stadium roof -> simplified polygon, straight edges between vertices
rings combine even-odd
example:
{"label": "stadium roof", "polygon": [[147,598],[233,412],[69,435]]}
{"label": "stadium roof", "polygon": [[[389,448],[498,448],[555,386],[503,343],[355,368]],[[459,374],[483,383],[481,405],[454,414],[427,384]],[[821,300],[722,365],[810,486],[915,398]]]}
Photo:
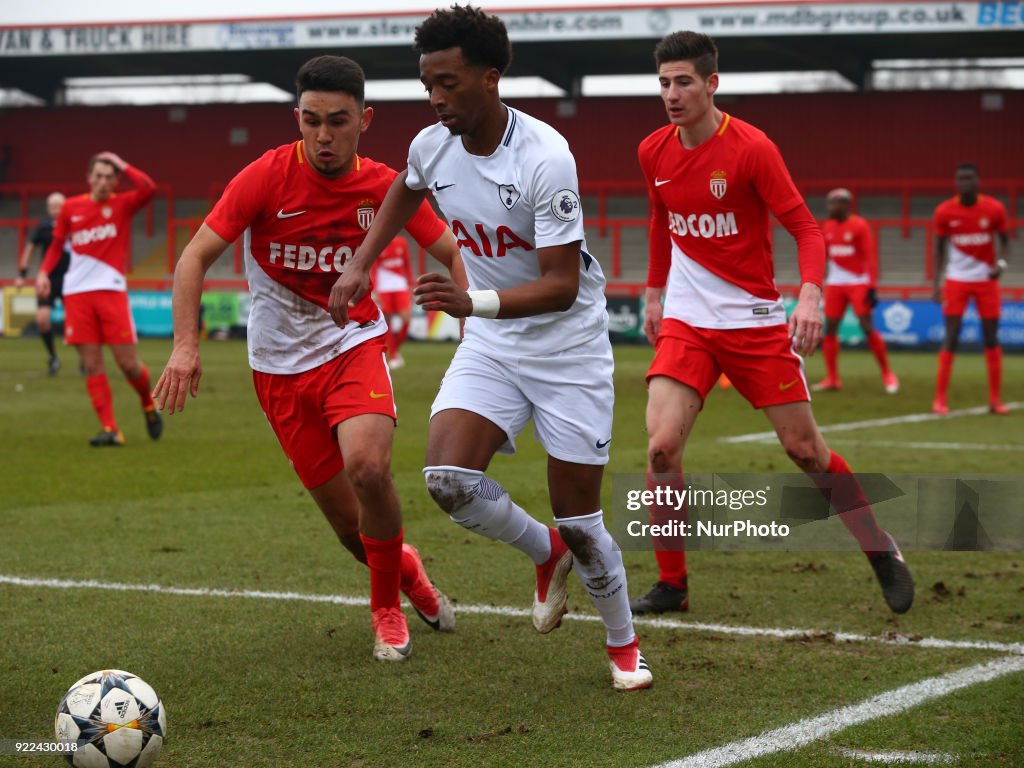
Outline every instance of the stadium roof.
{"label": "stadium roof", "polygon": [[[669,30],[690,29],[708,32],[718,41],[723,69],[733,72],[834,70],[863,88],[876,60],[1012,57],[1024,50],[1024,12],[1018,3],[968,2],[795,2],[613,3],[606,0],[552,2],[548,7],[530,7],[527,0],[501,0],[485,7],[501,15],[509,28],[515,52],[511,75],[542,77],[571,94],[578,93],[582,76],[653,72],[653,44]],[[0,14],[0,87],[12,87],[54,102],[66,78],[238,73],[291,91],[294,72],[306,58],[321,53],[342,51],[360,61],[371,80],[415,77],[415,60],[409,50],[415,27],[437,3],[420,0],[376,0],[377,14],[345,11],[353,4],[326,0],[303,0],[292,7],[302,16],[280,17],[280,4],[262,0],[220,0],[214,3],[185,0],[144,20],[121,18],[125,13],[142,13],[138,7],[44,0],[34,3],[6,3]],[[192,18],[175,19],[173,15],[192,11]],[[342,11],[326,12],[328,4]]]}

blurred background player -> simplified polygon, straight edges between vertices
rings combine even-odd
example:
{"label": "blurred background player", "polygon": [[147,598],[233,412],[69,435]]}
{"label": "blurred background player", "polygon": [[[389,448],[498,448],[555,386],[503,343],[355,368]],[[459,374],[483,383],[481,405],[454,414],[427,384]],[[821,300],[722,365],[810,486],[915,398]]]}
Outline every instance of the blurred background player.
{"label": "blurred background player", "polygon": [[412,285],[414,280],[408,243],[404,236],[399,235],[386,247],[374,264],[371,277],[376,298],[387,320],[388,327],[387,344],[389,365],[393,370],[404,366],[404,360],[400,354],[400,348],[407,337],[412,313]]}
{"label": "blurred background player", "polygon": [[[1001,202],[992,197],[979,193],[979,173],[974,163],[963,163],[955,170],[955,183],[959,194],[943,202],[936,208],[933,219],[936,235],[934,278],[934,299],[941,303],[945,322],[945,336],[939,353],[935,396],[932,409],[937,414],[948,414],[948,386],[959,341],[963,315],[969,300],[974,300],[981,322],[989,388],[989,411],[1002,416],[1010,411],[1001,401],[1002,351],[998,338],[1001,303],[998,279],[1008,266],[1009,250],[1006,209]],[[948,252],[948,262],[945,266],[945,283],[942,287],[943,266]]]}
{"label": "blurred background player", "polygon": [[824,288],[825,328],[822,346],[827,372],[825,379],[811,387],[815,391],[838,391],[842,386],[838,371],[838,361],[840,345],[838,331],[847,306],[852,305],[868,345],[879,365],[885,390],[892,395],[899,391],[899,381],[889,368],[886,344],[880,333],[873,328],[872,311],[877,303],[876,291],[879,269],[876,239],[868,222],[860,216],[851,212],[852,194],[848,189],[838,188],[829,192],[826,199],[828,216],[822,227],[828,260],[828,270]]}
{"label": "blurred background player", "polygon": [[[736,390],[770,420],[786,453],[800,469],[812,475],[868,557],[890,608],[899,614],[911,608],[914,584],[894,539],[879,526],[861,488],[844,459],[828,448],[814,420],[801,354],[811,354],[821,337],[820,298],[826,251],[821,231],[794,185],[777,147],[758,129],[717,109],[713,99],[719,84],[717,47],[709,36],[692,32],[676,32],[659,41],[654,54],[669,123],[642,140],[637,153],[647,185],[651,211],[649,234],[650,259],[643,330],[656,349],[647,377],[648,489],[684,492],[682,461],[686,442],[707,396],[723,371]],[[654,539],[660,578],[651,590],[631,603],[635,614],[688,610],[689,600],[684,537]],[[775,286],[769,211],[796,240],[802,285],[796,306],[789,318]],[[686,513],[651,504],[652,523],[665,524]]]}
{"label": "blurred background player", "polygon": [[[254,384],[261,405],[292,466],[345,547],[370,569],[371,613],[375,634],[374,659],[403,662],[411,653],[411,643],[398,592],[404,591],[420,617],[436,630],[453,631],[456,617],[448,599],[432,585],[414,548],[403,543],[402,516],[390,469],[396,410],[385,354],[383,313],[368,295],[352,310],[350,321],[338,327],[327,312],[327,299],[335,279],[365,235],[368,224],[396,175],[391,168],[357,154],[358,140],[370,125],[374,110],[364,105],[365,78],[361,66],[346,57],[322,56],[306,61],[295,77],[298,103],[294,111],[302,139],[268,151],[236,175],[183,253],[175,271],[173,295],[174,349],[155,390],[159,404],[183,411],[187,392],[196,397],[202,370],[199,352],[199,315],[204,275],[231,242],[246,234],[245,260],[251,298],[247,337]],[[437,258],[450,259],[457,250],[450,231],[425,202],[409,223],[408,231]]]}
{"label": "blurred background player", "polygon": [[[537,577],[532,623],[541,634],[557,628],[566,610],[566,577],[573,564],[604,624],[613,688],[630,691],[650,686],[653,679],[634,632],[622,555],[603,524],[601,481],[611,439],[614,363],[609,338],[603,274],[597,261],[586,252],[575,161],[564,138],[545,123],[503,104],[498,85],[511,60],[511,48],[504,22],[476,8],[458,5],[433,13],[416,31],[414,47],[420,54],[420,77],[439,122],[419,132],[409,148],[409,167],[397,178],[361,249],[332,292],[330,307],[338,322],[346,320],[349,302],[364,294],[370,264],[432,190],[460,245],[470,292],[460,280],[429,273],[420,277],[414,293],[423,309],[466,318],[465,332],[431,409],[425,478],[431,496],[453,522],[475,533],[513,546],[534,561]],[[495,453],[515,453],[515,440],[532,416],[535,434],[548,455],[547,482],[557,529],[541,523],[510,499],[509,492],[485,474]]]}
{"label": "blurred background player", "polygon": [[[52,276],[59,264],[66,246],[70,251],[70,263],[63,281],[65,317],[65,342],[78,350],[89,396],[102,428],[89,443],[94,446],[121,446],[126,440],[116,424],[111,387],[104,368],[103,344],[110,347],[117,365],[139,397],[143,409],[148,435],[155,440],[161,436],[163,424],[152,399],[149,370],[137,355],[137,337],[128,299],[125,276],[130,258],[132,216],[153,198],[155,185],[151,177],[108,150],[90,158],[86,177],[90,192],[66,200],[59,213],[52,240],[36,280],[37,295],[44,301],[51,296],[53,285]],[[115,192],[122,173],[135,185],[136,189],[123,193]]]}
{"label": "blurred background player", "polygon": [[[44,298],[37,296],[36,324],[48,355],[47,369],[50,376],[56,375],[61,366],[60,360],[55,351],[51,317],[55,301],[62,299],[63,291],[63,281],[70,262],[70,252],[66,243],[61,256],[50,276],[50,294]],[[41,256],[45,256],[52,240],[57,217],[65,201],[65,195],[55,192],[46,197],[47,219],[39,223],[32,233],[28,242],[19,257],[18,266],[18,276],[15,281],[15,286],[20,287],[27,276],[30,261],[34,252],[38,250]]]}

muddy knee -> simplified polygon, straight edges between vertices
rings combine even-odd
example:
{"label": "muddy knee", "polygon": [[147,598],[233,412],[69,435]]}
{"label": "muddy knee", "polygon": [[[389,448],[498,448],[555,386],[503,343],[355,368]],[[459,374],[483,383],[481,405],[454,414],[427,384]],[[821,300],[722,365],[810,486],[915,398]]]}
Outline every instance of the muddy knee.
{"label": "muddy knee", "polygon": [[784,446],[788,456],[802,471],[812,473],[814,472],[825,471],[818,466],[816,446],[814,440],[801,440],[788,443]]}
{"label": "muddy knee", "polygon": [[472,500],[476,488],[479,484],[483,476],[482,472],[447,466],[433,466],[424,468],[424,478],[428,492],[437,505],[445,512],[450,515],[455,514]]}
{"label": "muddy knee", "polygon": [[651,472],[655,474],[665,474],[678,472],[681,460],[681,454],[677,447],[664,444],[659,441],[652,441],[648,450],[648,465]]}

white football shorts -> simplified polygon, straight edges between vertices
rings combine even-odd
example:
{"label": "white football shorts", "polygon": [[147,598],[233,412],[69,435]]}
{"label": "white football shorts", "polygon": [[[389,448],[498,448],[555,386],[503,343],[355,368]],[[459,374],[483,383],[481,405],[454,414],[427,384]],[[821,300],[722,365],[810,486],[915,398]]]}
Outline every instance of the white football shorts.
{"label": "white football shorts", "polygon": [[602,465],[608,462],[612,431],[614,396],[614,361],[609,338],[603,334],[587,343],[549,356],[526,356],[510,360],[486,354],[465,343],[460,344],[444,377],[431,409],[431,418],[440,411],[455,408],[477,413],[500,427],[507,434],[507,442],[498,451],[502,453],[515,454],[515,440],[530,419],[534,420],[534,435],[551,457],[572,463]]}

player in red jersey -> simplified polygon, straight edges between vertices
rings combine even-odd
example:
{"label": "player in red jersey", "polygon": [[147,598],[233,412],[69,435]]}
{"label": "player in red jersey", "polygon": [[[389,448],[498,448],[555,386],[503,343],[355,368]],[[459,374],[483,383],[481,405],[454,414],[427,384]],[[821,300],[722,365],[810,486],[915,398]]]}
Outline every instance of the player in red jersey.
{"label": "player in red jersey", "polygon": [[[1010,410],[1001,402],[1002,350],[998,340],[998,329],[1001,307],[998,280],[1008,265],[1009,249],[1006,211],[1002,203],[987,195],[979,194],[979,177],[976,165],[964,163],[956,168],[955,178],[958,195],[941,203],[934,212],[934,228],[938,236],[935,250],[934,299],[941,303],[945,322],[945,337],[939,353],[935,396],[932,411],[939,414],[948,414],[948,385],[959,340],[963,314],[969,300],[973,298],[981,320],[989,385],[989,411],[995,414],[1007,414]],[[940,288],[947,251],[950,258],[945,270],[945,286]]]}
{"label": "player in red jersey", "polygon": [[829,268],[825,286],[825,333],[822,344],[827,372],[825,379],[812,387],[813,391],[838,391],[842,386],[838,371],[839,342],[838,329],[848,305],[853,307],[869,347],[878,362],[886,392],[894,394],[899,390],[899,381],[889,368],[887,350],[884,339],[873,327],[871,312],[877,303],[875,292],[878,279],[878,261],[876,241],[870,225],[860,216],[851,212],[852,193],[844,188],[837,188],[827,194],[828,218],[822,226],[829,263]]}
{"label": "player in red jersey", "polygon": [[412,285],[414,281],[411,264],[409,246],[405,237],[397,236],[382,252],[372,267],[372,281],[375,287],[375,294],[388,323],[387,347],[390,367],[395,370],[405,364],[400,354],[400,349],[407,336],[412,312]]}
{"label": "player in red jersey", "polygon": [[[130,253],[131,222],[133,215],[151,199],[156,186],[149,176],[111,152],[101,152],[90,159],[87,175],[90,192],[66,200],[59,214],[51,242],[36,280],[37,294],[42,301],[49,297],[52,287],[50,276],[59,265],[66,243],[70,250],[70,262],[63,280],[63,299],[65,310],[65,342],[78,350],[90,399],[103,429],[89,443],[94,446],[119,446],[126,442],[115,421],[112,392],[104,368],[102,345],[109,345],[117,364],[139,396],[143,408],[148,434],[154,440],[161,436],[163,423],[151,397],[149,370],[137,355],[137,338],[127,296],[125,275]],[[124,194],[115,191],[122,173],[137,188]]]}
{"label": "player in red jersey", "polygon": [[[386,661],[404,661],[412,651],[408,628],[400,608],[399,591],[404,591],[418,614],[435,629],[451,631],[456,620],[450,602],[430,582],[415,549],[403,543],[401,512],[390,469],[396,410],[385,354],[386,321],[369,295],[353,309],[345,326],[337,327],[326,310],[332,284],[364,237],[396,173],[390,168],[357,154],[358,140],[370,125],[374,110],[364,106],[364,73],[357,63],[345,57],[323,56],[306,61],[296,76],[298,104],[294,111],[302,139],[267,152],[236,175],[182,255],[174,275],[174,349],[154,393],[162,409],[183,410],[187,392],[196,397],[202,370],[198,347],[198,319],[204,274],[230,243],[242,235],[251,299],[248,327],[249,358],[258,400],[296,472],[345,547],[370,569],[371,609],[376,638],[373,657]],[[454,237],[426,203],[409,222],[408,232],[437,258],[450,260],[456,249]]]}
{"label": "player in red jersey", "polygon": [[[717,49],[710,36],[681,31],[665,37],[654,50],[662,94],[670,124],[652,133],[639,145],[639,160],[647,183],[651,209],[649,270],[644,330],[657,349],[648,373],[648,489],[684,492],[682,462],[686,441],[706,398],[723,371],[737,391],[768,417],[789,457],[805,472],[811,473],[873,565],[888,606],[896,612],[908,611],[913,599],[913,581],[893,538],[879,527],[863,492],[843,458],[828,448],[814,420],[800,354],[810,354],[820,340],[822,325],[819,309],[824,263],[824,242],[821,232],[795,187],[776,146],[760,130],[717,109],[712,98],[718,86]],[[683,538],[676,537],[654,541],[660,576],[652,591],[632,602],[634,614],[687,609],[689,599]],[[774,214],[796,240],[802,283],[797,304],[788,320],[774,283],[769,214]],[[673,509],[651,505],[651,517],[657,524],[679,515]]]}

